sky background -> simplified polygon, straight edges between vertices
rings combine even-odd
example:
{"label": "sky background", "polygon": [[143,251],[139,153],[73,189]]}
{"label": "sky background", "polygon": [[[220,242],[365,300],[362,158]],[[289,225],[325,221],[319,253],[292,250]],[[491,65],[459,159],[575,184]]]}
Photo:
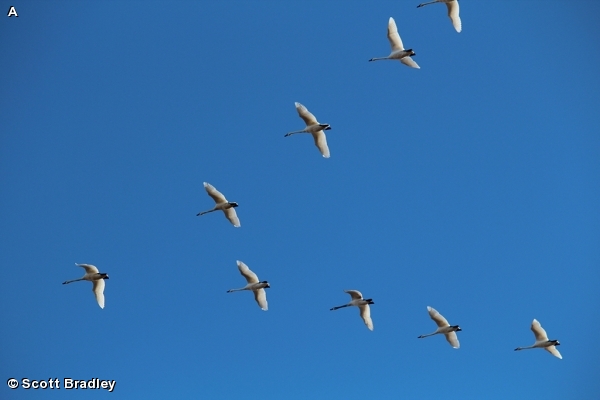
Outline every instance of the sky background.
{"label": "sky background", "polygon": [[[436,399],[598,399],[600,309],[600,73],[600,1],[460,1],[463,32],[456,34],[441,3],[417,9],[418,1],[189,1],[63,2],[0,0],[0,12],[15,5],[19,18],[1,16],[0,95],[0,313],[0,397],[4,399],[67,398],[158,399],[315,399]],[[10,390],[4,382],[9,378],[116,379],[116,391]],[[305,127],[294,107],[296,100],[333,128],[326,132],[332,158],[323,159],[307,134],[284,138],[284,133]],[[385,34],[389,16],[394,17],[405,47],[415,49],[419,71],[394,61],[366,62],[391,51]],[[235,265],[242,259],[262,280],[270,281],[268,312],[260,311],[250,292],[225,293],[246,283]],[[416,336],[436,330],[425,309],[429,304],[462,329],[459,350],[452,349],[441,335],[419,340]],[[206,180],[239,205],[240,229],[234,228],[220,212],[195,217],[215,204],[201,185]],[[84,275],[73,263],[92,263],[108,275],[105,310],[97,306],[89,282],[61,283]],[[512,351],[535,342],[529,324],[536,317],[552,339],[560,339],[563,361],[542,350]],[[371,308],[375,331],[366,329],[356,308],[328,311],[350,300],[344,289],[357,289],[376,302]]]}

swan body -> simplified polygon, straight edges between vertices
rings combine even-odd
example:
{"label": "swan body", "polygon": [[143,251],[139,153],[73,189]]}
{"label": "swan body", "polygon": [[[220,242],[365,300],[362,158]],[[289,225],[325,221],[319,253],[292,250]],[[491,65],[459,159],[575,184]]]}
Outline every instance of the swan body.
{"label": "swan body", "polygon": [[329,310],[335,310],[346,307],[351,306],[355,306],[359,307],[360,311],[360,315],[363,321],[369,330],[373,331],[374,328],[372,320],[370,316],[370,309],[369,305],[374,304],[373,299],[363,299],[362,293],[357,290],[344,290],[344,292],[350,294],[352,300],[348,303],[344,305],[334,307]]}
{"label": "swan body", "polygon": [[533,331],[535,338],[535,342],[532,346],[524,347],[517,347],[515,351],[523,350],[525,349],[542,348],[544,349],[556,357],[562,360],[562,356],[556,348],[560,344],[558,340],[549,340],[545,330],[541,326],[537,319],[533,319],[531,326],[531,330]]}
{"label": "swan body", "polygon": [[448,15],[456,31],[460,33],[462,29],[461,20],[459,14],[459,4],[458,0],[436,0],[428,2],[419,4],[417,8],[427,5],[437,3],[445,3],[447,7],[448,11]]}
{"label": "swan body", "polygon": [[429,334],[423,335],[418,336],[418,338],[423,338],[434,335],[439,334],[444,334],[447,340],[453,348],[458,349],[460,345],[456,332],[463,330],[457,325],[453,326],[449,324],[447,320],[436,310],[428,305],[427,309],[431,319],[435,322],[438,327],[435,332]]}
{"label": "swan body", "polygon": [[250,270],[248,266],[241,261],[237,260],[237,265],[240,272],[247,282],[247,285],[241,288],[228,290],[227,293],[238,291],[249,290],[253,291],[255,299],[257,303],[262,310],[266,311],[268,310],[268,306],[265,289],[271,287],[267,281],[260,281],[255,273]]}
{"label": "swan body", "polygon": [[234,202],[229,202],[222,193],[221,193],[213,186],[206,182],[204,182],[204,187],[210,197],[214,200],[216,204],[214,208],[210,210],[198,213],[197,216],[200,216],[214,211],[221,210],[223,211],[227,219],[236,227],[241,227],[240,222],[238,217],[234,208],[238,207],[238,203]]}
{"label": "swan body", "polygon": [[387,60],[398,60],[402,63],[408,66],[413,68],[420,69],[419,65],[410,57],[417,54],[411,49],[404,49],[403,44],[398,32],[396,24],[393,18],[391,16],[388,23],[388,31],[387,36],[391,46],[391,53],[386,57],[372,58],[368,61]]}
{"label": "swan body", "polygon": [[81,264],[75,263],[75,265],[84,268],[86,272],[82,278],[63,282],[63,284],[68,284],[73,282],[85,280],[93,282],[93,286],[92,290],[95,296],[97,302],[99,306],[103,309],[105,304],[104,292],[105,284],[104,280],[109,278],[108,273],[100,273],[98,269],[94,266],[89,264]]}
{"label": "swan body", "polygon": [[291,132],[284,135],[284,137],[299,133],[310,133],[313,137],[316,146],[324,158],[330,158],[330,152],[328,147],[324,130],[330,130],[331,128],[329,124],[325,124],[319,123],[315,117],[306,107],[299,103],[295,102],[296,109],[300,117],[302,118],[306,125],[305,129]]}

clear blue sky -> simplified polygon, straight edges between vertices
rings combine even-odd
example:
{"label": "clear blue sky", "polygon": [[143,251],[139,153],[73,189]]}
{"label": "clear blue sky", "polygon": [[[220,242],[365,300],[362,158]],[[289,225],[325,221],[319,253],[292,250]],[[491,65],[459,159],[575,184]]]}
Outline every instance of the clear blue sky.
{"label": "clear blue sky", "polygon": [[[0,100],[0,313],[0,398],[5,399],[56,398],[177,399],[399,399],[596,399],[600,390],[600,318],[600,52],[599,1],[460,1],[463,33],[455,33],[441,3],[417,10],[418,1],[181,1],[61,2],[0,0],[1,73]],[[8,378],[117,379],[114,393],[10,390],[5,382]],[[321,158],[309,135],[282,136],[304,126],[293,105],[298,100],[333,129],[327,132],[331,159]],[[225,290],[245,284],[235,265],[238,258],[269,283],[269,312],[260,311],[249,292],[227,294]],[[391,15],[406,46],[415,50],[419,71],[393,61],[367,62],[368,58],[390,54],[385,28]],[[109,274],[104,311],[95,303],[89,283],[60,284],[83,274],[73,263],[92,263]],[[213,204],[201,185],[206,180],[239,205],[240,229],[233,228],[220,212],[195,217]],[[461,349],[453,350],[442,337],[416,338],[435,329],[425,310],[429,304],[460,327]],[[562,361],[542,350],[512,351],[535,341],[529,327],[533,317],[561,344]],[[328,310],[349,300],[343,289],[357,289],[372,299],[373,333],[364,327],[356,309]],[[5,16],[10,4],[16,7],[19,18]]]}

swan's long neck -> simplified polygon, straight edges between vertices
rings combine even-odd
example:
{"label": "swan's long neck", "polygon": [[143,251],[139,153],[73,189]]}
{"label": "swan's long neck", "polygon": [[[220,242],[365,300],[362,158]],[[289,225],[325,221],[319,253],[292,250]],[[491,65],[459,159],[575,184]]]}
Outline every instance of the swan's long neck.
{"label": "swan's long neck", "polygon": [[196,215],[199,216],[212,212],[218,210],[216,208],[206,211],[201,212]]}
{"label": "swan's long neck", "polygon": [[303,130],[301,130],[290,132],[284,135],[284,137],[286,137],[294,134],[301,133],[307,133],[309,132],[305,129]]}
{"label": "swan's long neck", "polygon": [[81,279],[71,280],[63,282],[63,284],[68,284],[73,282],[85,280],[83,278],[79,278]]}
{"label": "swan's long neck", "polygon": [[372,58],[368,61],[370,62],[372,61],[383,60],[387,60],[390,58],[388,57],[375,57],[377,58]]}
{"label": "swan's long neck", "polygon": [[438,0],[433,0],[435,1],[425,2],[427,3],[422,3],[417,6],[417,8],[419,8],[426,5],[433,4],[439,2]]}
{"label": "swan's long neck", "polygon": [[533,346],[530,346],[526,347],[519,347],[514,350],[517,351],[527,349],[532,349],[535,347]]}
{"label": "swan's long neck", "polygon": [[350,306],[350,304],[345,304],[347,305],[337,306],[330,309],[331,310],[335,310],[346,307]]}

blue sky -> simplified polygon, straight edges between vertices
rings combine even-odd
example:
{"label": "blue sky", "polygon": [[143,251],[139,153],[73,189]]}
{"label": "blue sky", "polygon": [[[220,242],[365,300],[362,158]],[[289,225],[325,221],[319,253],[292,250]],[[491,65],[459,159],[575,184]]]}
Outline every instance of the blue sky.
{"label": "blue sky", "polygon": [[[3,39],[0,97],[0,242],[1,378],[116,379],[116,391],[12,390],[2,383],[1,398],[230,398],[290,399],[325,398],[594,399],[600,390],[598,341],[600,292],[600,146],[599,3],[595,1],[460,1],[463,33],[455,33],[440,3],[417,10],[418,1],[55,2],[3,0],[0,11],[15,5],[19,18],[0,17],[0,35]],[[327,134],[332,158],[323,160],[308,135],[282,136],[304,126],[293,105],[296,100],[333,128]],[[249,292],[226,294],[226,289],[244,286],[235,262],[240,259],[270,284],[268,312],[260,311]],[[406,47],[415,49],[419,71],[393,61],[367,62],[368,58],[390,54],[385,28],[392,15]],[[92,263],[108,275],[105,310],[96,305],[88,282],[60,285],[83,274],[73,263]],[[195,217],[213,204],[201,185],[206,180],[239,205],[240,229],[233,228],[220,212]],[[460,350],[453,350],[442,337],[416,338],[435,329],[425,310],[429,304],[462,329]],[[355,309],[328,310],[349,300],[343,289],[357,289],[376,302],[371,308],[375,331],[366,330]],[[541,350],[512,351],[535,341],[529,327],[533,317],[561,344],[562,361]]]}

